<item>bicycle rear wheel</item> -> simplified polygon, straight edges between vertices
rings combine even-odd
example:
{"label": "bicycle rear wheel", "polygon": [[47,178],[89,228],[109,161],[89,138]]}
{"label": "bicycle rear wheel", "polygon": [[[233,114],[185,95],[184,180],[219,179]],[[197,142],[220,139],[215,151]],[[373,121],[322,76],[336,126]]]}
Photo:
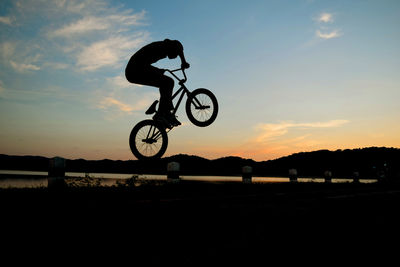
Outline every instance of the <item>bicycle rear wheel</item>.
{"label": "bicycle rear wheel", "polygon": [[188,117],[191,122],[197,126],[202,127],[208,126],[213,123],[217,116],[218,112],[218,104],[217,100],[215,96],[212,92],[207,89],[200,88],[193,91],[188,97],[186,104],[186,112]]}
{"label": "bicycle rear wheel", "polygon": [[129,138],[129,142],[130,148],[134,156],[138,159],[153,159],[162,157],[166,150],[168,145],[168,137],[165,128],[163,127],[157,122],[153,120],[145,120],[138,123],[132,130]]}

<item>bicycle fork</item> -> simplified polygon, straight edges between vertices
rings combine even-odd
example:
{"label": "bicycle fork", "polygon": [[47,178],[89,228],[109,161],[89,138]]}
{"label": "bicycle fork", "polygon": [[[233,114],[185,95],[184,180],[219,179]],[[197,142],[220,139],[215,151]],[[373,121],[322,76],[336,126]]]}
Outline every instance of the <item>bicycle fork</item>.
{"label": "bicycle fork", "polygon": [[149,130],[145,139],[142,140],[142,142],[145,142],[151,144],[155,143],[161,137],[161,133],[160,131],[156,132],[156,127],[155,127],[152,125],[151,125]]}

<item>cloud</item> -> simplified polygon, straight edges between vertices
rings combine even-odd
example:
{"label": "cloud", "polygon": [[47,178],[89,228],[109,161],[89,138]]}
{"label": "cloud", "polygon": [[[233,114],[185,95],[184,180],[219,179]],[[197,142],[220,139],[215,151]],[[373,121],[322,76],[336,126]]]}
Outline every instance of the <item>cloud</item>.
{"label": "cloud", "polygon": [[77,34],[82,34],[95,30],[104,30],[110,27],[110,25],[106,24],[103,19],[94,17],[86,17],[63,27],[55,30],[49,34],[52,37],[70,37]]}
{"label": "cloud", "polygon": [[48,31],[48,38],[57,40],[61,38],[65,40],[65,45],[62,45],[63,52],[73,56],[79,69],[83,71],[94,71],[106,67],[116,68],[121,66],[121,63],[126,61],[131,54],[140,46],[149,40],[149,34],[145,31],[141,30],[134,32],[131,31],[139,26],[143,26],[146,18],[146,11],[135,12],[131,9],[123,10],[112,8],[105,9],[103,4],[98,10],[91,10],[91,14],[84,14],[67,23],[65,23],[59,27]]}
{"label": "cloud", "polygon": [[338,127],[343,125],[349,122],[348,120],[330,120],[332,121],[324,122],[306,123],[302,123],[294,124],[295,127],[315,128],[327,128]]}
{"label": "cloud", "polygon": [[0,79],[0,95],[2,95],[5,91],[4,84]]}
{"label": "cloud", "polygon": [[272,139],[272,138],[284,135],[288,132],[288,128],[293,127],[293,124],[289,123],[281,122],[283,123],[275,124],[260,124],[256,126],[256,129],[261,132],[255,139],[256,142],[264,142],[264,141]]}
{"label": "cloud", "polygon": [[0,44],[0,62],[7,66],[11,66],[13,70],[22,73],[30,71],[37,71],[41,69],[41,66],[38,64],[42,54],[37,53],[35,54],[32,52],[34,48],[27,48],[25,43],[20,41],[6,41]]}
{"label": "cloud", "polygon": [[300,123],[284,122],[273,124],[268,123],[266,124],[258,124],[255,129],[260,132],[254,140],[259,143],[267,142],[276,138],[284,135],[288,133],[289,129],[294,128],[300,128],[304,129],[315,128],[328,128],[339,127],[349,122],[348,120],[333,120],[325,122],[304,123]]}
{"label": "cloud", "polygon": [[[9,10],[9,14],[0,17],[0,23],[10,24],[15,21],[15,26],[18,30],[14,31],[11,36],[2,38],[1,53],[4,64],[19,72],[30,71],[36,71],[44,68],[65,69],[69,66],[76,65],[78,70],[93,71],[108,67],[113,68],[119,67],[134,53],[138,46],[149,40],[148,32],[138,27],[146,26],[146,10],[136,11],[132,9],[126,9],[123,5],[103,0],[42,0],[38,1],[24,0],[14,1]],[[28,61],[24,59],[38,53],[43,55],[39,62]],[[29,32],[28,36],[22,33]]]}
{"label": "cloud", "polygon": [[146,12],[142,11],[134,14],[132,10],[128,10],[120,13],[121,14],[113,14],[106,16],[96,16],[90,15],[82,18],[76,21],[70,23],[52,31],[49,34],[50,37],[60,37],[69,38],[88,33],[94,31],[100,31],[116,29],[119,31],[126,31],[125,26],[136,26],[143,25],[142,21],[144,20]]}
{"label": "cloud", "polygon": [[69,66],[69,64],[58,62],[46,62],[42,65],[45,67],[52,68],[50,69],[62,70],[67,69]]}
{"label": "cloud", "polygon": [[[312,19],[318,23],[318,28],[315,32],[315,37],[312,41],[307,43],[306,46],[312,45],[316,43],[318,42],[316,41],[323,39],[323,40],[327,40],[335,38],[337,38],[343,35],[343,33],[338,29],[333,26],[334,21],[334,17],[332,13],[323,12],[318,15],[318,16]],[[328,24],[328,23],[333,25],[325,25]]]}
{"label": "cloud", "polygon": [[287,121],[276,123],[260,123],[254,127],[254,135],[250,138],[237,146],[235,150],[237,156],[239,156],[261,160],[277,158],[292,153],[295,151],[309,151],[324,148],[330,145],[326,135],[323,136],[315,134],[315,130],[319,129],[319,134],[324,129],[338,128],[350,122],[349,121],[338,119],[339,120],[334,120],[319,122],[311,122],[299,123]]}
{"label": "cloud", "polygon": [[25,18],[29,18],[32,16],[36,16],[38,13],[42,15],[42,17],[49,18],[60,18],[66,15],[86,15],[91,14],[94,12],[109,10],[111,9],[108,5],[109,1],[105,0],[39,0],[35,1],[29,0],[17,0],[19,1],[14,1],[16,10],[20,15],[24,15]]}
{"label": "cloud", "polygon": [[322,13],[318,16],[317,21],[320,22],[327,23],[331,23],[335,20],[333,20],[333,15],[329,13]]}
{"label": "cloud", "polygon": [[40,70],[40,67],[33,64],[27,63],[29,64],[23,63],[17,63],[13,61],[10,61],[11,66],[17,71],[20,72],[31,71],[35,71]]}
{"label": "cloud", "polygon": [[119,75],[118,76],[110,77],[106,78],[107,81],[113,89],[121,89],[137,87],[141,87],[142,85],[135,84],[129,83],[125,77],[126,76]]}
{"label": "cloud", "polygon": [[97,42],[93,43],[87,47],[83,48],[84,49],[77,54],[77,65],[81,70],[88,71],[94,71],[100,68],[109,66],[110,67],[116,67],[121,62],[126,59],[129,54],[143,44],[148,37],[146,33],[135,36],[114,36],[104,40]]}
{"label": "cloud", "polygon": [[330,32],[326,33],[323,33],[319,30],[316,31],[316,36],[322,39],[329,39],[336,38],[342,35],[339,31],[340,30],[334,30]]}
{"label": "cloud", "polygon": [[135,108],[116,99],[111,97],[105,97],[101,103],[100,102],[100,107],[102,108],[106,108],[114,106],[118,108],[120,110],[124,112],[131,113]]}
{"label": "cloud", "polygon": [[41,58],[41,54],[37,53],[32,53],[32,50],[29,48],[27,48],[25,43],[20,41],[6,41],[0,44],[0,56],[1,62],[5,65],[10,66],[18,72],[23,73],[29,71],[37,71],[41,69],[41,68],[38,64],[39,59]]}
{"label": "cloud", "polygon": [[102,109],[110,109],[115,108],[119,111],[123,112],[124,113],[130,114],[135,111],[141,111],[147,108],[148,108],[149,104],[150,103],[148,98],[146,97],[140,100],[134,104],[133,105],[127,104],[115,98],[115,97],[110,96],[108,97],[104,97],[100,103],[99,103],[98,107]]}
{"label": "cloud", "polygon": [[115,76],[106,78],[103,88],[98,90],[93,100],[96,107],[102,109],[105,113],[105,119],[113,120],[122,116],[129,115],[135,112],[142,112],[147,109],[154,100],[159,98],[159,94],[154,90],[144,90],[138,89],[141,85],[132,84],[127,81],[124,75],[119,74]]}
{"label": "cloud", "polygon": [[13,18],[5,16],[0,16],[0,23],[6,24],[8,25],[12,25],[13,21]]}
{"label": "cloud", "polygon": [[[127,82],[123,74],[123,70],[130,57],[140,47],[150,41],[150,33],[145,29],[147,25],[147,14],[145,10],[135,10],[127,8],[122,4],[109,0],[20,0],[11,2],[10,6],[0,19],[0,25],[12,23],[15,30],[3,35],[0,44],[0,66],[17,72],[21,78],[23,74],[40,71],[44,77],[52,75],[54,71],[61,70],[68,77],[73,79],[71,88],[65,88],[66,93],[78,87],[83,89],[78,92],[86,97],[73,98],[73,101],[83,101],[92,107],[103,109],[109,116],[119,116],[146,109],[154,99],[159,97],[158,93],[152,94],[150,99],[149,94],[136,90],[131,90],[134,86]],[[60,79],[43,79],[40,83],[52,86],[58,83]],[[27,91],[44,92],[43,86],[39,84],[40,88],[27,87]],[[19,90],[14,96],[21,99],[27,95]],[[6,90],[7,95],[11,90]]]}
{"label": "cloud", "polygon": [[11,58],[14,54],[16,48],[16,44],[15,42],[7,41],[0,44],[0,53],[3,59],[7,60]]}
{"label": "cloud", "polygon": [[[60,7],[61,9],[73,14],[87,15],[95,12],[102,11],[109,11],[113,9],[109,6],[110,1],[104,0],[54,0],[54,2],[57,6],[58,10]],[[52,3],[52,0],[43,0],[41,1],[47,2],[51,1]]]}

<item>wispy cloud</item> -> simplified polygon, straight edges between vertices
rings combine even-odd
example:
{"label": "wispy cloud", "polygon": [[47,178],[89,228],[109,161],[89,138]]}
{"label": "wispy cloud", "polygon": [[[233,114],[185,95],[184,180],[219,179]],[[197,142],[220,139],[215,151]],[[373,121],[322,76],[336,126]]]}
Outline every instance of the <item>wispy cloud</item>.
{"label": "wispy cloud", "polygon": [[334,15],[331,13],[326,12],[322,12],[312,19],[317,22],[318,28],[315,32],[315,37],[317,37],[314,42],[317,40],[327,40],[335,38],[337,38],[343,35],[342,31],[335,27],[334,19]]}
{"label": "wispy cloud", "polygon": [[[146,11],[129,9],[123,5],[107,0],[42,0],[38,1],[26,0],[12,1],[6,14],[0,16],[0,26],[4,28],[11,24],[16,30],[2,36],[0,43],[0,66],[21,75],[30,74],[34,72],[42,72],[44,76],[51,75],[55,71],[62,70],[67,76],[77,78],[74,85],[85,89],[80,93],[89,96],[78,101],[86,101],[88,105],[106,110],[108,114],[126,114],[144,109],[153,100],[145,97],[143,101],[138,101],[146,93],[140,92],[135,92],[122,74],[124,66],[135,51],[150,40],[150,34],[145,28],[148,24]],[[42,83],[47,83],[51,86],[56,86],[57,80],[47,79]],[[21,90],[13,92],[13,96],[23,98]],[[26,89],[38,92],[44,91],[43,87]],[[125,99],[134,99],[133,103],[126,104]],[[106,69],[100,76],[95,72]]]}
{"label": "wispy cloud", "polygon": [[97,91],[96,95],[93,100],[95,107],[103,110],[106,119],[113,120],[120,117],[132,114],[136,112],[144,112],[150,105],[153,101],[159,97],[159,95],[156,90],[139,89],[140,85],[133,84],[128,82],[123,74],[120,74],[115,76],[106,78],[105,81],[104,88]]}
{"label": "wispy cloud", "polygon": [[77,59],[77,65],[81,70],[88,71],[94,71],[100,68],[109,66],[110,67],[117,67],[119,63],[126,59],[127,59],[127,55],[140,46],[148,39],[148,34],[145,33],[134,36],[127,37],[125,36],[112,36],[107,39],[96,42],[91,44],[87,47],[84,48],[76,55]]}
{"label": "wispy cloud", "polygon": [[[9,14],[0,17],[0,24],[13,24],[19,30],[14,32],[14,37],[3,37],[1,47],[4,63],[18,72],[31,71],[36,71],[46,68],[64,69],[68,66],[77,66],[74,70],[95,71],[101,68],[113,68],[120,67],[139,46],[150,39],[148,32],[139,27],[146,26],[146,11],[137,11],[125,8],[121,5],[116,5],[106,0],[76,0],[72,1],[60,0],[44,0],[38,1],[20,0],[15,2],[9,10]],[[43,54],[39,61],[33,62],[24,60],[28,55]],[[20,32],[29,32],[29,35],[21,35]]]}
{"label": "wispy cloud", "polygon": [[0,16],[0,23],[6,24],[8,25],[12,25],[12,24],[14,20],[12,17],[4,16]]}
{"label": "wispy cloud", "polygon": [[67,69],[69,66],[70,65],[65,63],[59,62],[46,62],[42,65],[45,67],[52,68],[50,69],[62,70]]}
{"label": "wispy cloud", "polygon": [[0,79],[0,97],[5,91],[4,84]]}
{"label": "wispy cloud", "polygon": [[111,88],[116,89],[120,89],[136,87],[142,87],[142,85],[134,84],[131,83],[127,81],[127,79],[122,75],[116,75],[118,76],[110,77],[106,78],[107,82],[110,86]]}
{"label": "wispy cloud", "polygon": [[151,101],[149,97],[144,97],[135,103],[133,104],[128,104],[120,100],[113,96],[109,96],[103,98],[98,105],[99,109],[110,110],[115,109],[120,112],[127,114],[131,114],[136,111],[142,111],[149,107]]}
{"label": "wispy cloud", "polygon": [[110,27],[110,25],[105,23],[104,19],[90,16],[92,17],[89,17],[83,18],[77,21],[64,26],[49,33],[50,38],[51,37],[63,37],[68,38],[78,34],[83,34],[91,31],[98,30],[104,30]]}
{"label": "wispy cloud", "polygon": [[123,27],[130,26],[136,26],[143,25],[143,20],[144,22],[146,12],[142,11],[134,14],[132,10],[127,10],[129,11],[124,11],[119,14],[112,14],[105,16],[96,16],[90,15],[77,20],[70,23],[59,28],[49,32],[49,36],[54,37],[60,37],[69,38],[88,33],[93,31],[116,30],[121,31],[128,30]]}
{"label": "wispy cloud", "polygon": [[6,41],[0,44],[0,54],[2,58],[4,61],[8,61],[14,54],[16,47],[16,43],[11,41]]}
{"label": "wispy cloud", "polygon": [[311,128],[329,128],[338,127],[343,125],[349,122],[348,120],[333,120],[325,122],[301,123],[286,122],[274,123],[259,124],[255,127],[257,131],[260,132],[254,140],[257,142],[265,142],[280,136],[282,136],[288,133],[289,129],[298,128],[308,129]]}
{"label": "wispy cloud", "polygon": [[24,18],[28,19],[33,16],[35,16],[39,13],[46,18],[60,18],[60,15],[88,15],[94,12],[102,11],[106,11],[112,9],[109,4],[109,1],[105,0],[40,0],[36,1],[28,0],[17,0],[19,1],[14,1],[16,10],[19,14],[25,15]]}
{"label": "wispy cloud", "polygon": [[334,30],[329,32],[323,33],[319,30],[316,31],[316,36],[322,39],[329,39],[336,38],[340,36],[341,36],[341,34],[339,30]]}
{"label": "wispy cloud", "polygon": [[333,20],[333,15],[330,13],[322,13],[318,15],[317,20],[318,22],[327,23],[331,23],[335,20]]}
{"label": "wispy cloud", "polygon": [[42,68],[37,64],[41,56],[40,54],[32,55],[28,55],[25,53],[18,53],[19,49],[21,49],[21,45],[17,43],[9,42],[5,42],[0,45],[0,52],[3,62],[7,63],[16,71],[22,73],[29,71],[37,71]]}
{"label": "wispy cloud", "polygon": [[102,108],[107,108],[115,106],[116,107],[120,110],[124,112],[130,113],[134,110],[136,109],[136,108],[112,97],[105,97],[100,103],[99,107]]}
{"label": "wispy cloud", "polygon": [[[78,68],[83,71],[95,71],[104,67],[120,67],[121,62],[127,60],[127,55],[131,54],[140,46],[149,40],[149,34],[145,31],[131,32],[133,25],[134,27],[145,25],[146,11],[135,12],[131,9],[125,10],[110,9],[107,11],[95,12],[95,11],[78,19],[65,24],[58,28],[49,31],[48,36],[52,38],[64,39],[67,43],[62,47],[65,52],[75,57]],[[91,36],[90,41],[83,38],[89,34]]]}
{"label": "wispy cloud", "polygon": [[329,142],[314,131],[318,130],[320,134],[321,131],[342,127],[350,122],[347,120],[338,119],[336,120],[318,122],[309,122],[299,123],[287,121],[276,123],[263,123],[257,124],[254,128],[254,135],[237,147],[236,151],[237,151],[236,155],[249,158],[264,160],[268,157],[270,159],[293,153],[293,151],[308,151],[329,147]]}
{"label": "wispy cloud", "polygon": [[40,67],[36,65],[28,63],[18,63],[11,60],[10,63],[13,68],[17,71],[20,72],[31,71],[35,71],[40,70]]}

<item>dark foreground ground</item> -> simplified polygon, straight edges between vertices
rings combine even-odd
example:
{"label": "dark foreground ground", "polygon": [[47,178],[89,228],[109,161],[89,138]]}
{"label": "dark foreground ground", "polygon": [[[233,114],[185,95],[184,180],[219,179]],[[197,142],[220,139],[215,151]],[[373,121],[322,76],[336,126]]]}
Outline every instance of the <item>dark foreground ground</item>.
{"label": "dark foreground ground", "polygon": [[371,263],[375,261],[381,266],[395,258],[399,252],[399,218],[400,185],[364,184],[331,184],[303,183],[259,184],[187,182],[178,184],[150,184],[134,188],[72,188],[61,191],[50,191],[46,189],[14,189],[0,190],[2,246],[2,261],[9,257],[13,263],[25,262],[58,265],[105,264],[114,266],[123,261],[133,266],[164,265],[168,264],[189,266],[198,265],[213,265],[274,266],[286,263],[315,263],[323,266],[334,263]]}

